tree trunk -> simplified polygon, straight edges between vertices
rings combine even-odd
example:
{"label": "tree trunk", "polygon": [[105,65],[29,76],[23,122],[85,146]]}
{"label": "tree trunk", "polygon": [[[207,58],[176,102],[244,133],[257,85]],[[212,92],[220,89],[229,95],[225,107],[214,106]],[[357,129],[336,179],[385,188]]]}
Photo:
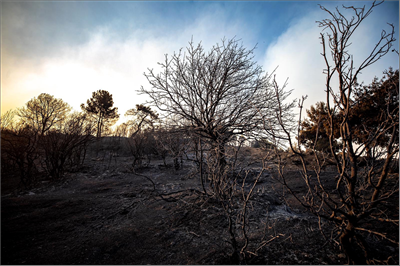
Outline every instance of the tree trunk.
{"label": "tree trunk", "polygon": [[[203,152],[201,138],[199,138],[199,142],[200,158],[199,166],[200,174],[200,178],[202,187],[205,194],[207,194],[204,183],[203,172]],[[196,152],[197,154],[197,150],[196,148]],[[197,156],[196,157],[197,159]]]}
{"label": "tree trunk", "polygon": [[227,213],[229,223],[228,228],[229,226],[228,231],[230,235],[230,239],[231,245],[233,249],[233,252],[231,256],[231,263],[234,264],[239,264],[241,260],[240,257],[238,245],[235,235],[234,230],[234,226],[231,215],[230,216],[229,211],[227,211],[226,215]]}
{"label": "tree trunk", "polygon": [[225,145],[226,144],[222,143],[221,144],[217,144],[214,149],[215,151],[215,160],[216,164],[214,169],[212,169],[214,173],[213,172],[211,183],[212,187],[214,191],[218,197],[223,197],[220,190],[221,185],[223,182],[224,177],[225,173],[225,169],[227,164],[225,156]]}
{"label": "tree trunk", "polygon": [[339,239],[342,247],[346,255],[348,260],[348,264],[363,265],[367,264],[366,257],[357,247],[357,243],[355,234],[354,229],[354,225],[350,220],[347,225],[345,230],[341,234]]}

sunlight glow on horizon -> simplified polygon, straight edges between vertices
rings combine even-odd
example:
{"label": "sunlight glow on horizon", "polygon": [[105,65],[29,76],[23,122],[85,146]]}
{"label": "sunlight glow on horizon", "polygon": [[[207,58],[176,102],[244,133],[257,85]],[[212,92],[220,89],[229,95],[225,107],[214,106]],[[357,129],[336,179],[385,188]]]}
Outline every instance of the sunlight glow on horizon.
{"label": "sunlight glow on horizon", "polygon": [[[315,22],[317,14],[322,15],[316,2],[315,7],[315,11],[305,13],[294,21],[282,21],[288,23],[287,28],[276,36],[269,36],[266,32],[261,38],[257,32],[246,28],[240,20],[233,21],[226,9],[215,9],[210,13],[201,13],[188,24],[181,26],[179,32],[172,29],[160,36],[140,28],[133,29],[131,33],[123,38],[115,38],[118,34],[112,23],[89,29],[87,40],[79,45],[65,45],[54,48],[56,52],[50,53],[43,56],[36,55],[35,60],[28,57],[16,57],[2,48],[1,112],[22,107],[26,102],[42,93],[47,93],[68,103],[76,111],[81,111],[80,105],[88,100],[94,91],[105,90],[110,92],[120,115],[118,124],[123,122],[125,112],[139,104],[145,103],[148,98],[144,95],[138,95],[137,90],[142,86],[147,87],[149,84],[143,74],[149,68],[159,68],[156,62],[164,62],[164,54],[171,54],[185,48],[192,36],[195,44],[202,42],[207,53],[210,46],[220,42],[223,37],[242,39],[245,49],[252,49],[257,43],[254,60],[269,74],[279,65],[276,73],[279,84],[283,85],[284,79],[289,78],[288,90],[295,89],[292,98],[298,98],[308,93],[307,107],[317,102],[324,93],[322,88],[325,78],[322,72],[323,65],[319,40],[315,38],[320,31]],[[389,67],[398,68],[398,57],[390,53],[385,60],[365,72],[365,83],[371,83],[373,76],[382,77],[382,71]],[[371,27],[374,36],[369,36],[367,27],[360,29],[360,33],[356,38],[362,42],[373,42],[380,33],[375,30],[381,26],[375,23],[377,19],[383,21],[375,10],[365,23]],[[357,47],[356,53],[366,49]],[[398,40],[393,47],[398,49]],[[225,5],[232,4],[228,1]],[[268,39],[269,43],[263,42]],[[211,8],[205,10],[210,12]]]}

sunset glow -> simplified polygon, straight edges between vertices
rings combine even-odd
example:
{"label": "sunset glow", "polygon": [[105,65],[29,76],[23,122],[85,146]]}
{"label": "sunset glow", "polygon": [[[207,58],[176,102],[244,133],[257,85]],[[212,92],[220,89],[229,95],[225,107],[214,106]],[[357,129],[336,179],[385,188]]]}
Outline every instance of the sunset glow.
{"label": "sunset glow", "polygon": [[[162,62],[165,54],[171,54],[186,46],[192,38],[195,43],[202,42],[206,48],[220,42],[224,37],[241,39],[244,45],[249,48],[257,46],[254,59],[269,73],[279,66],[276,72],[278,81],[282,84],[289,77],[289,89],[294,89],[292,98],[299,98],[303,95],[309,95],[307,107],[324,97],[322,72],[323,66],[319,36],[321,30],[315,22],[325,15],[319,8],[317,2],[233,2],[137,2],[3,2],[2,35],[2,103],[1,112],[20,107],[30,99],[41,93],[46,92],[69,103],[75,110],[90,97],[92,92],[100,89],[107,90],[113,95],[115,106],[119,108],[121,116],[136,104],[145,103],[146,97],[137,95],[137,90],[142,86],[149,86],[143,74],[149,68],[157,68],[157,62]],[[359,43],[353,44],[355,61],[365,56],[379,35],[369,34],[371,28],[374,34],[387,27],[386,21],[398,26],[398,2],[389,2],[382,5],[373,12],[355,38]],[[374,76],[381,76],[382,72],[389,67],[398,68],[398,55],[390,52],[385,58],[363,73],[366,83],[370,82]],[[330,7],[339,5],[346,2],[320,2]],[[75,14],[72,20],[67,14]]]}

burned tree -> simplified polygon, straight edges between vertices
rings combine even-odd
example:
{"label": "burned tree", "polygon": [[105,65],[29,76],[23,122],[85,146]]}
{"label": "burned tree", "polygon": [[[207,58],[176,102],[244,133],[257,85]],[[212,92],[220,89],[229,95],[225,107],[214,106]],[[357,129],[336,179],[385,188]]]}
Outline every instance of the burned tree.
{"label": "burned tree", "polygon": [[112,96],[108,91],[104,90],[99,90],[92,93],[92,97],[87,100],[87,105],[81,104],[81,109],[88,114],[92,116],[95,120],[97,125],[96,132],[96,137],[101,138],[103,131],[107,129],[114,124],[118,120],[119,116],[117,107],[113,107],[114,104]]}
{"label": "burned tree", "polygon": [[[61,99],[57,99],[53,96],[45,93],[43,93],[28,101],[24,107],[18,109],[14,112],[8,112],[2,117],[1,126],[1,138],[2,162],[7,167],[16,168],[19,170],[21,182],[26,188],[34,183],[38,172],[38,165],[42,155],[41,148],[39,144],[40,139],[45,137],[50,131],[60,126],[64,122],[70,111],[71,107]],[[15,113],[20,119],[16,122],[12,121]]]}
{"label": "burned tree", "polygon": [[[286,134],[291,150],[301,158],[301,177],[304,182],[306,192],[302,194],[290,188],[282,164],[278,165],[282,182],[299,202],[323,221],[333,225],[334,237],[329,239],[340,244],[347,256],[349,263],[359,264],[388,262],[389,258],[396,259],[384,253],[380,254],[370,246],[378,241],[382,244],[388,245],[395,244],[398,248],[398,173],[390,174],[390,168],[393,160],[398,160],[399,146],[399,130],[398,75],[392,74],[389,82],[381,84],[384,97],[374,100],[377,104],[374,110],[379,115],[371,117],[371,123],[362,125],[355,120],[364,101],[373,99],[379,94],[372,88],[366,88],[365,93],[357,94],[357,78],[362,70],[373,64],[388,53],[394,41],[394,32],[393,25],[389,32],[383,31],[374,48],[358,67],[354,67],[353,58],[348,51],[353,33],[380,3],[374,2],[369,9],[350,7],[343,8],[353,12],[353,17],[349,20],[338,7],[335,13],[321,7],[331,17],[318,22],[323,29],[321,34],[322,54],[326,64],[326,94],[327,128],[326,132],[329,139],[330,157],[334,164],[334,185],[331,178],[327,178],[323,170],[327,162],[325,154],[316,152],[317,141],[314,142],[314,171],[310,171],[305,160],[305,155],[300,148],[296,148],[289,131],[280,120],[281,125]],[[379,153],[370,153],[367,165],[363,164],[365,153],[369,150],[376,150],[380,146]],[[321,124],[316,128],[314,138],[317,140],[322,128]],[[339,146],[335,144],[335,132],[339,133],[341,142]],[[333,77],[338,77],[338,87],[333,87]],[[388,234],[390,227],[397,233]],[[335,116],[335,112],[339,113],[339,118]],[[302,108],[303,101],[298,105]],[[299,134],[301,121],[299,119]]]}
{"label": "burned tree", "polygon": [[[244,262],[247,255],[247,240],[246,236],[247,228],[246,215],[253,190],[243,192],[238,184],[238,177],[245,178],[245,171],[239,169],[235,155],[239,149],[241,144],[234,143],[234,136],[250,136],[257,133],[262,126],[262,121],[268,121],[272,126],[277,126],[275,113],[278,108],[278,102],[270,80],[272,76],[264,73],[261,67],[253,61],[253,52],[255,48],[248,50],[242,46],[238,40],[232,39],[213,46],[207,54],[201,44],[196,45],[191,41],[185,51],[181,50],[171,57],[165,56],[165,61],[159,65],[163,68],[160,73],[156,73],[150,68],[145,75],[152,88],[146,89],[142,86],[140,92],[147,95],[151,98],[151,103],[164,113],[171,126],[197,136],[199,144],[207,146],[207,156],[200,155],[200,173],[203,169],[203,160],[206,165],[204,171],[209,180],[210,192],[204,192],[211,195],[221,204],[229,222],[228,230],[231,245],[233,249],[232,258],[235,263]],[[242,228],[238,232],[237,225]],[[256,185],[258,178],[252,184]]]}
{"label": "burned tree", "polygon": [[3,130],[7,129],[11,129],[14,127],[15,121],[14,123],[14,118],[16,111],[11,109],[12,110],[9,110],[3,114],[1,115],[0,122],[0,129]]}
{"label": "burned tree", "polygon": [[16,169],[19,173],[21,184],[25,186],[26,188],[32,185],[35,181],[37,172],[37,161],[40,156],[38,149],[38,132],[27,125],[19,123],[14,128],[1,128],[1,152],[2,172],[6,170],[11,170],[10,172]]}
{"label": "burned tree", "polygon": [[133,165],[132,163],[133,169],[137,166],[142,166],[142,160],[146,154],[148,158],[151,151],[150,143],[152,138],[151,133],[154,132],[155,123],[158,119],[158,114],[149,107],[141,104],[136,106],[136,108],[130,109],[124,115],[132,118],[126,123],[128,137],[127,142],[132,155],[134,158]]}
{"label": "burned tree", "polygon": [[87,120],[87,114],[81,113],[71,113],[57,129],[50,130],[46,135],[39,138],[39,148],[43,153],[42,164],[49,176],[56,179],[62,177],[68,164],[70,169],[76,167],[77,168],[83,165],[86,155],[87,146],[93,137],[92,134],[94,130],[93,124]]}
{"label": "burned tree", "polygon": [[[151,97],[151,103],[169,116],[170,120],[174,121],[175,125],[188,128],[212,144],[220,175],[221,177],[226,169],[227,162],[225,149],[228,142],[236,135],[243,135],[253,132],[259,127],[262,117],[259,111],[272,108],[267,104],[272,101],[265,96],[264,91],[269,89],[270,76],[264,74],[260,66],[256,65],[252,56],[254,49],[248,50],[241,45],[238,40],[223,40],[222,45],[216,44],[207,54],[201,44],[196,45],[191,41],[185,52],[181,50],[170,58],[166,55],[164,63],[160,63],[162,70],[159,74],[150,69],[145,75],[152,88],[141,88],[140,92]],[[213,180],[212,185],[216,192],[220,186],[220,180]]]}
{"label": "burned tree", "polygon": [[131,137],[137,134],[141,131],[149,129],[154,129],[154,124],[158,119],[159,118],[157,113],[152,110],[151,109],[151,108],[142,104],[138,104],[137,103],[136,108],[130,109],[125,113],[125,116],[130,117],[132,118],[126,123],[129,133],[127,134]]}
{"label": "burned tree", "polygon": [[45,93],[41,93],[37,98],[35,97],[30,100],[26,104],[23,108],[18,109],[17,114],[20,118],[21,122],[22,123],[29,126],[34,130],[38,132],[39,135],[43,135],[53,127],[64,120],[71,109],[71,107],[61,99],[57,99],[53,96]]}
{"label": "burned tree", "polygon": [[183,167],[183,163],[182,156],[187,152],[189,144],[190,137],[188,133],[179,128],[170,127],[166,124],[162,124],[155,133],[155,141],[157,152],[162,158],[164,163],[164,167],[168,167],[166,160],[166,155],[170,155],[173,159],[173,165],[176,171]]}

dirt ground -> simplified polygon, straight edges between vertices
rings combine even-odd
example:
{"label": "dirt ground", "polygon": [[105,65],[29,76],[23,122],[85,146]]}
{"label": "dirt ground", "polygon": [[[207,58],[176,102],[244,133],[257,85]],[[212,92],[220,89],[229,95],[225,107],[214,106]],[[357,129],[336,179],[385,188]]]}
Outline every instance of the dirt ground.
{"label": "dirt ground", "polygon": [[[231,264],[230,255],[232,251],[227,230],[228,222],[221,206],[198,193],[201,189],[199,177],[189,175],[194,166],[184,160],[183,169],[163,168],[161,160],[152,160],[150,165],[135,173],[130,170],[131,157],[116,157],[108,161],[89,156],[83,169],[74,173],[66,173],[63,180],[55,181],[41,181],[35,188],[23,191],[12,189],[7,185],[12,177],[2,177],[1,220],[1,264]],[[282,201],[280,184],[272,178],[274,174],[273,169],[263,175],[255,190],[250,219],[250,234],[251,246],[249,250],[255,253],[246,263],[253,264],[346,264],[345,256],[339,249],[326,241],[318,229],[318,222],[316,218],[302,211],[295,205],[289,207]],[[397,248],[386,247],[394,256],[393,261],[387,261],[393,264],[398,263],[398,245]],[[267,242],[271,241],[256,251],[256,244]]]}

